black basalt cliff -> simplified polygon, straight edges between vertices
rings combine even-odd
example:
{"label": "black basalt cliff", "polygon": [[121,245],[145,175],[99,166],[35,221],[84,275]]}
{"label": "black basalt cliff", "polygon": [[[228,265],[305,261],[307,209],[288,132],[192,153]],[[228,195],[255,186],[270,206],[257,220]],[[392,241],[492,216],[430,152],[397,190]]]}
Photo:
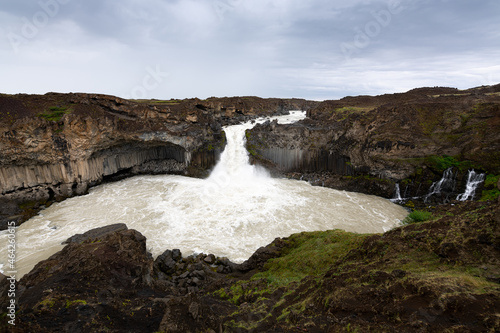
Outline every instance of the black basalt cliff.
{"label": "black basalt cliff", "polygon": [[[254,163],[263,164],[277,174],[307,180],[315,184],[345,190],[350,190],[394,198],[397,184],[402,198],[411,198],[410,205],[425,201],[445,202],[454,199],[465,190],[468,171],[474,169],[478,172],[494,175],[500,174],[500,85],[464,90],[449,88],[422,88],[399,94],[372,96],[347,97],[340,100],[326,101],[309,111],[307,120],[290,125],[280,125],[270,122],[256,126],[247,132],[247,146]],[[441,179],[445,170],[450,169],[450,186],[432,197],[428,197],[430,186]]]}
{"label": "black basalt cliff", "polygon": [[295,99],[263,99],[255,97],[245,97],[173,100],[150,100],[146,101],[128,100],[106,95],[74,93],[69,94],[49,93],[44,95],[0,95],[0,229],[5,228],[7,221],[24,221],[40,208],[54,201],[86,193],[89,188],[102,182],[139,174],[151,174],[168,173],[200,177],[205,175],[214,164],[225,145],[225,138],[222,126],[236,123],[259,116],[281,114],[291,109],[308,109],[318,103]]}

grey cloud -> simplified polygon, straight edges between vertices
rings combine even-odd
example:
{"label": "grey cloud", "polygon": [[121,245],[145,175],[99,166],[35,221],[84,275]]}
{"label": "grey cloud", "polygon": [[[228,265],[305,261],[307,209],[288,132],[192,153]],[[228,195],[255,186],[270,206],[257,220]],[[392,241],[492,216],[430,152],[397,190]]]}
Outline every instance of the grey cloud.
{"label": "grey cloud", "polygon": [[[125,95],[140,81],[146,67],[159,65],[171,75],[156,90],[148,91],[149,97],[161,98],[242,94],[247,95],[323,98],[335,98],[347,94],[383,93],[414,87],[423,84],[463,86],[474,85],[488,72],[487,81],[500,80],[500,70],[495,61],[499,56],[500,4],[499,0],[384,0],[370,1],[312,0],[308,1],[290,0],[127,0],[44,0],[40,1],[68,1],[39,33],[26,40],[16,53],[8,46],[7,33],[22,29],[21,17],[31,18],[41,7],[36,1],[16,0],[0,7],[0,37],[5,42],[0,48],[0,56],[10,68],[2,73],[14,73],[28,67],[36,68],[29,86],[11,74],[0,79],[0,92],[67,90],[69,86],[44,79],[50,75],[61,78],[70,67],[81,81],[72,82],[71,90],[89,90]],[[60,55],[74,55],[56,58],[38,57],[42,49]]]}

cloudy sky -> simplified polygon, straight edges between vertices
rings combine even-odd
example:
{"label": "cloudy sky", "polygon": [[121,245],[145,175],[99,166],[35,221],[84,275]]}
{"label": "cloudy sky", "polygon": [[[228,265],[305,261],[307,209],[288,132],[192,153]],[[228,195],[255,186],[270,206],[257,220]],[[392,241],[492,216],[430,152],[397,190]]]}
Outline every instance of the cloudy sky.
{"label": "cloudy sky", "polygon": [[128,98],[175,98],[250,95],[265,97],[296,97],[320,100],[339,98],[349,95],[376,94],[405,91],[420,86],[448,86],[464,88],[500,83],[500,0],[185,0],[0,0],[0,93],[90,92],[110,94]]}

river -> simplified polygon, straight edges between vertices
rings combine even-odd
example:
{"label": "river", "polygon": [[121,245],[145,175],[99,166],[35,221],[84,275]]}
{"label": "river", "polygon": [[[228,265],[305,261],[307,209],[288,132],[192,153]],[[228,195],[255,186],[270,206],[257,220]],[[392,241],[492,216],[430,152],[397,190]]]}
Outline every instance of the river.
{"label": "river", "polygon": [[[257,249],[268,244],[276,237],[285,237],[298,232],[337,229],[360,233],[382,233],[396,226],[408,215],[405,209],[385,199],[379,197],[313,186],[303,181],[271,178],[265,169],[249,164],[248,154],[245,148],[245,130],[253,127],[253,122],[225,127],[227,145],[217,165],[206,180],[173,175],[139,176],[95,187],[86,195],[72,198],[52,205],[16,229],[16,264],[17,278],[27,273],[38,263],[63,248],[62,242],[73,235],[95,228],[116,223],[123,223],[147,236],[147,248],[155,257],[167,249],[179,248],[184,255],[203,252],[227,257],[235,262],[243,262]],[[8,231],[1,231],[0,236],[0,265],[6,271],[8,260],[7,251]],[[305,113],[297,111],[288,116],[273,117],[281,123],[295,122],[305,117]]]}

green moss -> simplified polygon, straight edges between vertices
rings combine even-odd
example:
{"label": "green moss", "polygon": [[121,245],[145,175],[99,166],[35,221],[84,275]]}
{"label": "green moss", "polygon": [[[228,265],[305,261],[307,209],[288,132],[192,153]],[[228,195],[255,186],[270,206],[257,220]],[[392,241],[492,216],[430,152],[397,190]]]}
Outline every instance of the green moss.
{"label": "green moss", "polygon": [[294,281],[298,281],[307,276],[319,276],[325,273],[334,262],[344,255],[351,249],[360,244],[366,236],[337,230],[330,230],[332,231],[302,233],[292,235],[287,241],[288,245],[279,258],[269,260],[264,267],[265,271],[256,274],[252,279],[265,279],[272,288],[277,287],[284,286]]}
{"label": "green moss", "polygon": [[407,202],[403,205],[406,207],[410,208],[414,208],[415,206],[414,202],[410,200],[410,201]]}
{"label": "green moss", "polygon": [[52,308],[55,304],[55,300],[49,298],[44,300],[39,303],[42,307],[47,307]]}
{"label": "green moss", "polygon": [[497,201],[500,195],[500,190],[496,189],[492,189],[494,190],[490,190],[482,191],[482,196],[480,200],[481,201]]}
{"label": "green moss", "polygon": [[430,166],[439,171],[443,171],[451,167],[456,167],[460,164],[459,163],[454,157],[453,157],[445,155],[441,156],[430,156],[426,158],[426,161]]}
{"label": "green moss", "polygon": [[213,293],[214,296],[217,296],[224,299],[228,299],[230,297],[224,288],[220,288],[222,289],[217,290],[214,292]]}
{"label": "green moss", "polygon": [[500,178],[500,175],[487,175],[485,180],[484,183],[484,187],[480,201],[493,201],[497,200],[500,195],[500,191],[497,186],[498,182]]}
{"label": "green moss", "polygon": [[76,304],[80,304],[87,305],[87,302],[84,300],[77,300],[71,301],[67,300],[65,306],[65,308],[69,308],[71,306]]}
{"label": "green moss", "polygon": [[403,186],[406,186],[411,184],[412,182],[412,180],[408,178],[401,180],[400,184]]}
{"label": "green moss", "polygon": [[352,327],[351,326],[350,322],[345,328],[345,332],[350,333],[357,333],[359,332],[358,328]]}
{"label": "green moss", "polygon": [[53,106],[55,107],[50,107],[49,110],[38,114],[38,117],[42,118],[48,121],[57,122],[61,120],[64,115],[70,113],[71,111],[66,107],[61,107]]}

